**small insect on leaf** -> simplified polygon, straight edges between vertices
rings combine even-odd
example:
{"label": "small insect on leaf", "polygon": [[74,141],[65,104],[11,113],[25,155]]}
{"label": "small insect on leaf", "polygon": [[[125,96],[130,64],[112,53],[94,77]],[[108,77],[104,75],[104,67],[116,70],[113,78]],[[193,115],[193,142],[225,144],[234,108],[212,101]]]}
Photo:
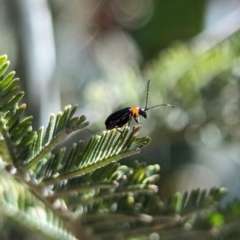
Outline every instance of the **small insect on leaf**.
{"label": "small insect on leaf", "polygon": [[161,106],[165,106],[174,108],[172,105],[168,104],[160,104],[147,108],[148,98],[150,79],[147,84],[147,88],[146,103],[145,108],[141,108],[137,106],[127,107],[119,110],[109,115],[105,122],[106,128],[108,130],[114,129],[115,127],[118,131],[122,132],[118,129],[120,128],[127,124],[130,126],[130,123],[132,119],[133,118],[137,124],[140,124],[139,117],[140,116],[141,116],[147,119],[147,115],[146,112],[151,109],[157,107]]}

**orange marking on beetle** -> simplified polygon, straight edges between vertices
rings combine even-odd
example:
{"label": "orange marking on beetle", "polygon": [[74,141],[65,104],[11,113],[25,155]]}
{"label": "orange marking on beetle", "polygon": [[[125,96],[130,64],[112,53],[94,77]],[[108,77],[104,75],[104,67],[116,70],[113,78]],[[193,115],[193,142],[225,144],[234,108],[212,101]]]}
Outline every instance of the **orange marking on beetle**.
{"label": "orange marking on beetle", "polygon": [[134,106],[132,107],[131,108],[132,116],[137,117],[139,116],[139,107]]}

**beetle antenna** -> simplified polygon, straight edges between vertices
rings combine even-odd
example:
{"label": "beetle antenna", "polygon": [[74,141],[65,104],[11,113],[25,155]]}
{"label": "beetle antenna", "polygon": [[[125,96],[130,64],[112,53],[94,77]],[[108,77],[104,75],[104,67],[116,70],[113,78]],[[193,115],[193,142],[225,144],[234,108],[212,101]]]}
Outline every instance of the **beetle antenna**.
{"label": "beetle antenna", "polygon": [[147,109],[148,97],[149,90],[150,80],[148,80],[147,87],[146,101],[145,109]]}
{"label": "beetle antenna", "polygon": [[175,107],[169,104],[158,104],[160,105],[156,105],[149,108],[146,108],[143,110],[148,111],[150,109],[160,106],[165,106],[174,108]]}

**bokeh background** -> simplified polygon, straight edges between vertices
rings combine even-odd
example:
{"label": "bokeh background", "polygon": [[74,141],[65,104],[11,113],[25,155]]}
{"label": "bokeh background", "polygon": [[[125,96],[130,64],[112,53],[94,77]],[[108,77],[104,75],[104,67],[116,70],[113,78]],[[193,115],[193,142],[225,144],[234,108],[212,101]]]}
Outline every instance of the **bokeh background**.
{"label": "bokeh background", "polygon": [[[76,141],[81,138],[87,141],[92,134],[100,134],[105,128],[104,121],[109,114],[120,108],[134,105],[145,106],[146,86],[148,79],[151,79],[149,99],[149,106],[164,103],[174,104],[174,109],[164,107],[154,109],[148,112],[148,119],[141,119],[142,126],[140,135],[149,135],[153,142],[137,156],[126,160],[131,161],[137,158],[150,164],[161,164],[161,179],[159,183],[159,193],[162,198],[166,198],[178,190],[182,192],[196,188],[227,187],[229,192],[222,202],[223,205],[240,196],[240,118],[240,0],[74,0],[70,1],[64,0],[0,0],[0,54],[7,54],[11,62],[11,69],[17,70],[17,75],[21,80],[22,87],[26,93],[25,100],[28,106],[28,114],[34,115],[34,128],[47,124],[50,112],[56,113],[68,104],[78,104],[78,115],[85,114],[91,123],[88,129],[74,136],[70,141]],[[10,233],[1,239],[11,239],[12,227]]]}

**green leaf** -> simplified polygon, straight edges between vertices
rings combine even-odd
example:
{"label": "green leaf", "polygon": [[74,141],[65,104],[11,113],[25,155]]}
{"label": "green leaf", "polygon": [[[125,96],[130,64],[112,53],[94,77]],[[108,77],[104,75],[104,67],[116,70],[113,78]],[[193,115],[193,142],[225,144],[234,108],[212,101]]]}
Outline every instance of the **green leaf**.
{"label": "green leaf", "polygon": [[5,59],[1,58],[0,61],[0,77],[1,75],[2,77],[8,68],[10,64],[10,62],[9,61],[5,61]]}
{"label": "green leaf", "polygon": [[12,219],[31,231],[34,231],[36,235],[37,233],[45,239],[56,239],[77,240],[64,225],[61,219],[60,219],[49,209],[40,201],[34,196],[21,184],[16,181],[5,172],[1,168],[0,173],[0,212]]}
{"label": "green leaf", "polygon": [[7,55],[1,55],[0,58],[0,68],[1,68],[3,64],[7,61]]}
{"label": "green leaf", "polygon": [[[142,147],[146,146],[150,143],[151,139],[146,137],[142,138],[137,137],[139,131],[141,127],[137,126],[128,136],[129,130],[127,126],[120,135],[117,130],[106,131],[100,136],[96,136],[92,137],[84,150],[82,150],[82,142],[79,142],[72,150],[68,159],[63,167],[59,170],[59,174],[57,177],[47,178],[42,181],[47,185],[55,183],[66,179],[70,179],[75,177],[80,176],[95,170],[106,165],[120,160],[124,158],[138,153]],[[76,163],[76,156],[78,156],[78,159]],[[137,141],[140,144],[136,144]]]}

